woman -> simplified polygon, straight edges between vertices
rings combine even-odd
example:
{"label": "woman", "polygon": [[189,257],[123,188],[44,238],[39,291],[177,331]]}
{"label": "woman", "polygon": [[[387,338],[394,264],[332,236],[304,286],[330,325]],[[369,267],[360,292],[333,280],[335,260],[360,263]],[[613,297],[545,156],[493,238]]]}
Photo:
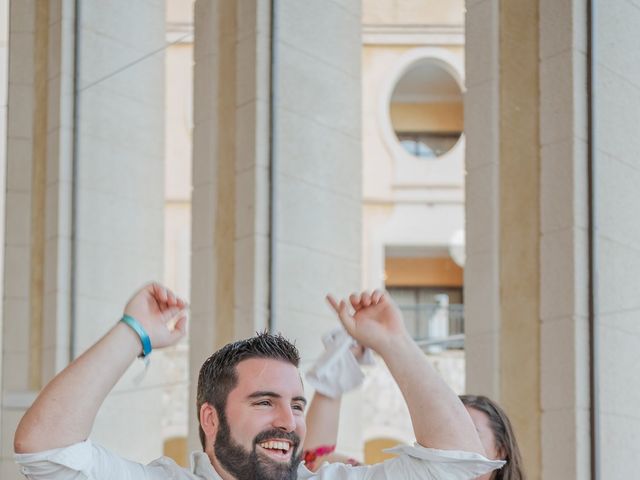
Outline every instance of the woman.
{"label": "woman", "polygon": [[506,460],[506,465],[500,469],[478,478],[478,480],[525,480],[525,475],[523,470],[521,456],[514,432],[508,417],[499,405],[487,397],[472,395],[462,395],[460,398],[470,415],[476,427],[488,458]]}

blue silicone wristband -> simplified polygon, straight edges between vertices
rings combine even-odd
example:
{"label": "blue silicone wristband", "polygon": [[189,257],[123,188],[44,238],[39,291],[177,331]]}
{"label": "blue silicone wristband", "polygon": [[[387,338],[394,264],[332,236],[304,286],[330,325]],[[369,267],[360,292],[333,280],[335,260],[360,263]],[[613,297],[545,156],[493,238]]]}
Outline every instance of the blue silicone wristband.
{"label": "blue silicone wristband", "polygon": [[140,356],[144,358],[150,354],[152,350],[152,347],[149,335],[147,333],[139,322],[134,318],[126,314],[124,314],[120,321],[128,325],[132,329],[134,330],[139,337],[142,345],[143,350]]}

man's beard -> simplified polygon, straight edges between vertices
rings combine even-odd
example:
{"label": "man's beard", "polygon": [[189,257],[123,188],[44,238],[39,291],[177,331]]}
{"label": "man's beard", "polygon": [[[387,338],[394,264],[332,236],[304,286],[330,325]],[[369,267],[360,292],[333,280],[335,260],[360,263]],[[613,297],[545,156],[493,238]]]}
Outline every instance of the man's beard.
{"label": "man's beard", "polygon": [[[273,429],[261,432],[254,438],[252,451],[248,451],[241,445],[235,442],[231,437],[229,425],[223,412],[220,416],[220,426],[216,435],[214,450],[215,456],[222,466],[238,480],[296,480],[298,466],[301,460],[301,456],[297,451],[300,441],[299,436],[292,432],[284,432],[278,429]],[[288,463],[278,462],[258,453],[256,449],[259,443],[273,438],[284,439],[291,441],[292,456]]]}

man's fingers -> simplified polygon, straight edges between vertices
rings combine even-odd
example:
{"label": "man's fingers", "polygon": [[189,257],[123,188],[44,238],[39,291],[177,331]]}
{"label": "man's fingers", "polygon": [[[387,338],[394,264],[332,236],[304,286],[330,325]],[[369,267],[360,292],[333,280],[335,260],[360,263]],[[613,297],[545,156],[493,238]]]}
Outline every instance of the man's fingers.
{"label": "man's fingers", "polygon": [[158,283],[153,283],[152,286],[152,293],[157,302],[162,304],[166,304],[168,299],[166,290],[163,286]]}
{"label": "man's fingers", "polygon": [[179,336],[182,337],[186,332],[187,314],[183,312],[178,318],[175,324],[173,333],[178,332]]}
{"label": "man's fingers", "polygon": [[373,291],[371,297],[371,303],[373,304],[377,304],[383,297],[383,291],[377,289]]}
{"label": "man's fingers", "polygon": [[184,299],[180,297],[176,297],[176,304],[179,308],[183,309],[188,307],[188,302]]}
{"label": "man's fingers", "polygon": [[338,316],[341,322],[349,334],[351,333],[355,327],[355,319],[349,314],[347,304],[344,300],[341,300],[338,306]]}
{"label": "man's fingers", "polygon": [[172,291],[161,284],[156,282],[155,282],[150,285],[150,293],[156,301],[160,310],[165,310],[169,308],[176,307],[183,309],[188,306],[188,302],[182,298],[178,296]]}
{"label": "man's fingers", "polygon": [[326,298],[329,303],[338,316],[342,324],[344,325],[348,332],[352,329],[355,324],[355,320],[349,313],[347,304],[343,299],[339,303],[331,294],[327,294]]}
{"label": "man's fingers", "polygon": [[175,295],[171,290],[167,289],[166,291],[167,295],[167,305],[172,306],[176,306],[177,304],[177,300]]}
{"label": "man's fingers", "polygon": [[175,345],[179,340],[185,336],[186,332],[186,323],[187,319],[186,314],[182,314],[178,319],[175,324],[173,329],[168,332],[169,336],[169,345]]}
{"label": "man's fingers", "polygon": [[174,320],[179,316],[183,314],[183,309],[180,308],[176,306],[172,306],[167,308],[162,312],[162,316],[163,316],[166,322],[168,322]]}
{"label": "man's fingers", "polygon": [[349,297],[349,300],[352,306],[356,311],[360,308],[360,304],[361,298],[359,294],[352,293]]}
{"label": "man's fingers", "polygon": [[364,291],[361,295],[361,306],[364,308],[368,307],[372,304],[372,300],[371,296],[368,291]]}
{"label": "man's fingers", "polygon": [[339,314],[339,305],[335,298],[330,294],[326,295],[327,302],[331,305],[336,314]]}
{"label": "man's fingers", "polygon": [[355,325],[355,319],[350,315],[347,303],[343,299],[338,303],[336,299],[330,294],[326,296],[327,300],[337,314],[341,322],[347,331],[350,332]]}

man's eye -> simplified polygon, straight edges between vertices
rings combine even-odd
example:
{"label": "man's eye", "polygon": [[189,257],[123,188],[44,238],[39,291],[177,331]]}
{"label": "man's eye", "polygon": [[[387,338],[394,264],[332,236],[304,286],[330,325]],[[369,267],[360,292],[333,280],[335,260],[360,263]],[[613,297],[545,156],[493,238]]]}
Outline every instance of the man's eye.
{"label": "man's eye", "polygon": [[254,405],[259,406],[270,406],[271,404],[272,403],[268,400],[262,400],[264,401],[255,402]]}
{"label": "man's eye", "polygon": [[304,411],[304,406],[299,404],[296,404],[292,405],[292,407],[294,410],[302,411],[300,412]]}

